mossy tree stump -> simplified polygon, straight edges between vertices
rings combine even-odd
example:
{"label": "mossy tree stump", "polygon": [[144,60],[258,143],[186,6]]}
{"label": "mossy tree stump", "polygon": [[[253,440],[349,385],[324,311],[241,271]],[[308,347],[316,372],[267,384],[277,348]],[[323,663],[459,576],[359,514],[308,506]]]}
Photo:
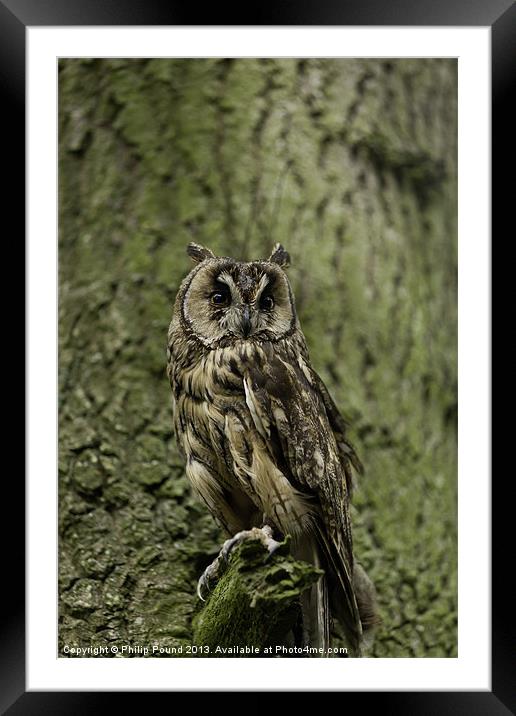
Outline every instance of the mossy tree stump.
{"label": "mossy tree stump", "polygon": [[271,556],[260,540],[246,540],[237,547],[231,555],[226,569],[218,581],[206,604],[194,621],[193,643],[210,651],[205,655],[234,657],[239,655],[248,656],[243,650],[254,647],[254,655],[262,654],[266,647],[284,644],[300,615],[299,596],[322,576],[323,572],[310,564],[294,560],[288,551],[288,541],[284,542]]}

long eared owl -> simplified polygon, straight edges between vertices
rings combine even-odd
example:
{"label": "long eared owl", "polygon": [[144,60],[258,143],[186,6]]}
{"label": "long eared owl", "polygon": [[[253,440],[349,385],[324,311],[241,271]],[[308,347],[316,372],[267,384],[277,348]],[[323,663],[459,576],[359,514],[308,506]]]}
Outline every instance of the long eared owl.
{"label": "long eared owl", "polygon": [[323,568],[325,575],[301,599],[304,644],[324,649],[328,648],[332,615],[341,625],[350,644],[358,654],[363,634],[377,622],[374,587],[353,556],[349,507],[354,469],[359,471],[360,463],[346,436],[346,425],[324,384],[310,364],[306,343],[297,317],[292,290],[284,269],[289,265],[289,254],[278,243],[268,260],[242,262],[226,257],[217,257],[207,248],[190,243],[187,250],[196,265],[183,281],[178,292],[168,335],[168,374],[173,392],[174,424],[178,442],[186,461],[186,473],[195,491],[228,534],[266,525],[279,535],[291,534],[293,555]]}

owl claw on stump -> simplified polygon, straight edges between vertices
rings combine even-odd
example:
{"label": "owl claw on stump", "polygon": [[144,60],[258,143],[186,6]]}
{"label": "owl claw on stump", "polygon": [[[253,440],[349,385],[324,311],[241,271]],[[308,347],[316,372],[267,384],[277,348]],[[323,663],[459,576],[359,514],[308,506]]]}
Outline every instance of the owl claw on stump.
{"label": "owl claw on stump", "polygon": [[210,591],[210,583],[219,577],[221,567],[225,567],[234,548],[245,540],[260,540],[271,556],[283,543],[275,540],[272,535],[272,529],[269,525],[265,525],[261,528],[253,527],[252,529],[240,531],[232,537],[225,541],[218,555],[215,559],[204,571],[198,582],[197,589],[197,595],[203,601],[205,601],[204,594]]}

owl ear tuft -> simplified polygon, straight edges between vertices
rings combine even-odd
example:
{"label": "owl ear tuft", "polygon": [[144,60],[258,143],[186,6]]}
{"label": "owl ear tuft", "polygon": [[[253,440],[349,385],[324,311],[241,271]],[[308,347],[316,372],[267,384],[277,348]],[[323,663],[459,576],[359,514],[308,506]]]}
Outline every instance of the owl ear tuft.
{"label": "owl ear tuft", "polygon": [[195,263],[200,263],[207,259],[216,258],[214,253],[209,249],[193,242],[190,242],[187,247],[187,253],[190,257]]}
{"label": "owl ear tuft", "polygon": [[290,264],[290,256],[289,254],[280,243],[275,243],[272,253],[268,260],[269,261],[277,264],[283,268],[287,268]]}

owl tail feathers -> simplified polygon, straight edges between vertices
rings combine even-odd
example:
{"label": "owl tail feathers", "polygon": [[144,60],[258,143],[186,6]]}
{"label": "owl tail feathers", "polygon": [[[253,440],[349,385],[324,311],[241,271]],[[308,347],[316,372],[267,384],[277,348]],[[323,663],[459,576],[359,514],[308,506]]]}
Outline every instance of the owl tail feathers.
{"label": "owl tail feathers", "polygon": [[331,605],[331,613],[337,621],[340,626],[347,643],[351,650],[351,656],[358,657],[362,656],[362,649],[364,632],[359,614],[359,608],[353,594],[343,590],[343,586],[338,579],[332,581],[332,585],[329,597],[329,601]]}
{"label": "owl tail feathers", "polygon": [[361,620],[363,633],[362,644],[367,649],[371,648],[377,627],[381,624],[375,588],[371,580],[361,565],[355,559],[353,574],[353,584]]}
{"label": "owl tail feathers", "polygon": [[372,642],[376,626],[380,623],[374,586],[361,565],[355,561],[350,573],[336,545],[326,538],[321,531],[320,541],[312,534],[305,534],[296,540],[293,554],[295,558],[309,562],[327,572],[317,583],[301,595],[301,610],[303,626],[303,646],[315,647],[322,650],[321,656],[328,656],[327,651],[330,645],[331,615],[337,620],[352,652],[352,656],[361,657],[363,648],[368,649]]}
{"label": "owl tail feathers", "polygon": [[375,588],[372,582],[361,565],[355,560],[353,567],[352,585],[359,622],[353,617],[346,599],[343,598],[341,585],[337,582],[331,591],[330,596],[331,611],[338,621],[353,651],[353,655],[358,657],[363,655],[363,650],[368,651],[372,646],[376,630],[381,622],[379,614]]}
{"label": "owl tail feathers", "polygon": [[[330,615],[328,599],[328,591],[326,578],[323,574],[317,583],[313,585],[300,596],[303,639],[303,646],[316,648],[319,652],[313,656],[327,656],[327,651],[330,645]],[[317,567],[322,567],[317,543],[313,539],[305,535],[298,541],[295,551],[296,558],[313,564]]]}
{"label": "owl tail feathers", "polygon": [[351,649],[353,656],[360,657],[363,634],[363,627],[353,579],[353,564],[350,565],[345,552],[330,538],[325,533],[321,528],[318,532],[324,562],[323,566],[327,575],[329,597],[328,599],[332,616],[337,620]]}

